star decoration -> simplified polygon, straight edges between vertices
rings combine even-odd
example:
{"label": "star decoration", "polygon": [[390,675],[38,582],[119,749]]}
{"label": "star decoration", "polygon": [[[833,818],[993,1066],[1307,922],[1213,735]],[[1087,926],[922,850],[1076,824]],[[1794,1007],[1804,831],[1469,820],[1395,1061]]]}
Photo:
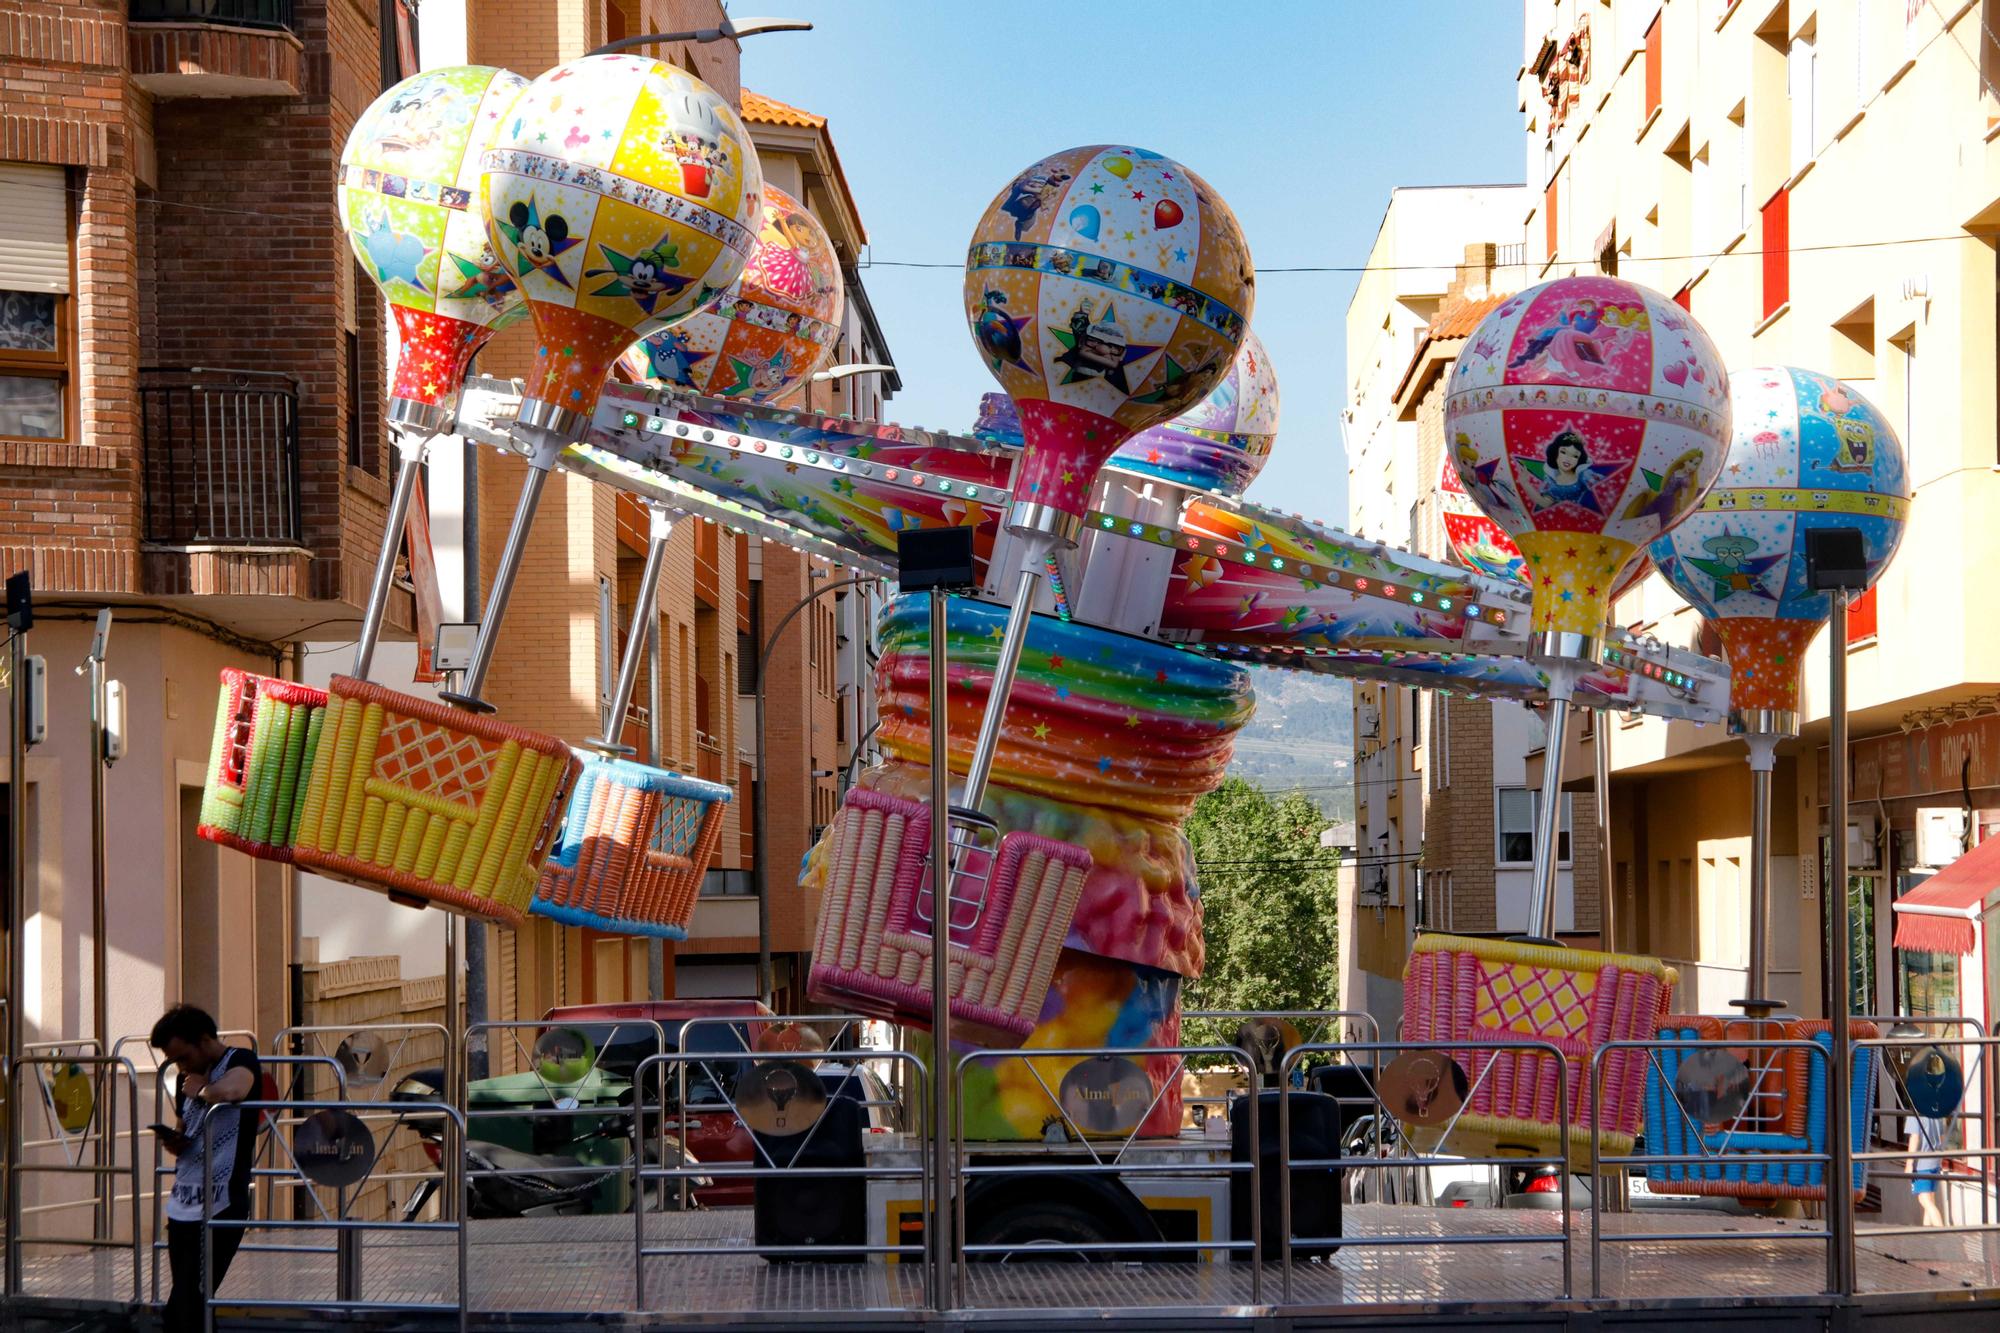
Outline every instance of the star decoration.
{"label": "star decoration", "polygon": [[680,265],[678,246],[672,241],[670,233],[664,233],[653,245],[633,255],[626,255],[600,242],[598,247],[609,267],[588,270],[586,277],[607,277],[612,280],[589,294],[595,296],[630,296],[645,314],[653,315],[661,297],[672,299],[694,282],[694,277],[668,272]]}
{"label": "star decoration", "polygon": [[1050,727],[1046,724],[1038,723],[1032,729],[1032,733],[1037,740],[1042,740],[1047,738],[1050,733]]}
{"label": "star decoration", "polygon": [[376,272],[378,281],[385,285],[399,281],[420,293],[429,293],[419,272],[424,263],[435,251],[419,238],[392,230],[386,216],[379,216],[370,230],[361,237],[363,246]]}
{"label": "star decoration", "polygon": [[495,218],[494,223],[506,239],[515,247],[517,255],[517,275],[522,276],[536,270],[565,288],[573,286],[558,262],[561,256],[581,243],[580,238],[568,235],[568,221],[557,214],[543,219],[537,198],[531,194],[525,204],[515,204],[507,219]]}

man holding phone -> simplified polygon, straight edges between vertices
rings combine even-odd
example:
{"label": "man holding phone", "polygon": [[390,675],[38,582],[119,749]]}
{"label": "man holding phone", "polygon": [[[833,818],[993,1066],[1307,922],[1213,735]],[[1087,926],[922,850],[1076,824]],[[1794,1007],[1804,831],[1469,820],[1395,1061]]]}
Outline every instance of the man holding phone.
{"label": "man holding phone", "polygon": [[[162,1077],[170,1065],[179,1073],[174,1091],[179,1127],[152,1126],[162,1148],[176,1157],[173,1187],[166,1208],[173,1286],[162,1322],[170,1333],[204,1328],[202,1233],[204,1217],[237,1221],[249,1217],[256,1132],[255,1114],[247,1122],[238,1104],[257,1095],[262,1069],[254,1050],[222,1044],[215,1020],[203,1010],[185,1003],[171,1009],[155,1023],[149,1041],[162,1055]],[[214,1229],[210,1239],[211,1291],[219,1288],[245,1233],[239,1227]],[[214,1154],[204,1168],[204,1154]]]}

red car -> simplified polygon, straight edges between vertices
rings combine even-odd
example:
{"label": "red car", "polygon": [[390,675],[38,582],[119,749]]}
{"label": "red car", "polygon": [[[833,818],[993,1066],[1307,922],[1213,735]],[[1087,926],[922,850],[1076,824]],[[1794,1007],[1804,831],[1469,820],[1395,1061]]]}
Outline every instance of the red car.
{"label": "red car", "polygon": [[[598,1067],[608,1076],[629,1080],[644,1059],[659,1052],[652,1031],[641,1025],[646,1019],[660,1025],[668,1053],[680,1050],[683,1026],[693,1019],[756,1019],[770,1016],[772,1011],[759,1000],[747,998],[712,998],[566,1006],[547,1011],[544,1022],[581,1030],[599,1050]],[[720,1058],[686,1063],[688,1148],[699,1163],[750,1163],[755,1153],[750,1133],[730,1109],[727,1098],[744,1063],[727,1057],[751,1049],[764,1025],[747,1022],[701,1023],[687,1032],[690,1052],[716,1052]],[[722,1181],[697,1191],[697,1199],[704,1205],[750,1204],[753,1184],[747,1179]],[[666,1098],[670,1132],[679,1132],[678,1069],[668,1066]],[[643,1105],[660,1102],[651,1074],[639,1094]]]}

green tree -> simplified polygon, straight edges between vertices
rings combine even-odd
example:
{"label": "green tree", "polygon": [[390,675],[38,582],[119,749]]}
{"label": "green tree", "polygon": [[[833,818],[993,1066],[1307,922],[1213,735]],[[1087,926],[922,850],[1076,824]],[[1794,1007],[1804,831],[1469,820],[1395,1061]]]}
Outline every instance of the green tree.
{"label": "green tree", "polygon": [[[1327,819],[1310,799],[1298,792],[1275,796],[1233,776],[1198,802],[1187,823],[1204,912],[1206,963],[1202,977],[1186,986],[1185,1009],[1304,1010],[1336,1008],[1338,999],[1337,856],[1318,841]],[[1191,1044],[1227,1044],[1233,1039],[1234,1024],[1189,1024],[1183,1040]]]}

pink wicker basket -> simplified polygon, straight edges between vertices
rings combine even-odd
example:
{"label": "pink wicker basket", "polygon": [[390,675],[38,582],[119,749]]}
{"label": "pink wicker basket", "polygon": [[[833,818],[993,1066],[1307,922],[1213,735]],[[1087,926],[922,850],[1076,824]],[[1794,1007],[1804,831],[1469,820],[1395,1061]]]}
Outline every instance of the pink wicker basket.
{"label": "pink wicker basket", "polygon": [[[814,998],[895,1020],[929,1021],[935,908],[928,870],[930,827],[928,805],[859,788],[850,791],[836,823],[808,988]],[[983,1040],[1017,1046],[1034,1029],[1092,862],[1082,847],[1016,831],[1001,837],[992,849],[963,852],[952,890],[949,925],[952,1014]]]}
{"label": "pink wicker basket", "polygon": [[[1565,1117],[1558,1110],[1558,1057],[1545,1052],[1505,1048],[1508,1042],[1538,1041],[1555,1047],[1566,1070],[1570,1153],[1584,1159],[1591,1153],[1588,1080],[1591,1054],[1606,1041],[1652,1040],[1670,1004],[1677,973],[1655,959],[1477,938],[1425,934],[1417,939],[1405,972],[1403,1041],[1464,1044],[1450,1053],[1464,1069],[1471,1087],[1465,1110],[1452,1130],[1449,1149],[1460,1153],[1557,1150]],[[1599,1106],[1601,1141],[1610,1154],[1629,1153],[1642,1121],[1646,1059],[1644,1051],[1616,1051],[1607,1056]]]}

